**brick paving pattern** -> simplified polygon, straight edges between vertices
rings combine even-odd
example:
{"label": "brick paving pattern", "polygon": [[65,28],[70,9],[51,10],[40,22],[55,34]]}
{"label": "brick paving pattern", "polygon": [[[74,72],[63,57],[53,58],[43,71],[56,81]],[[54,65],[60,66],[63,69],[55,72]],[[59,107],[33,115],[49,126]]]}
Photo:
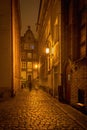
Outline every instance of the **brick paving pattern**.
{"label": "brick paving pattern", "polygon": [[25,89],[15,97],[6,101],[0,102],[0,130],[87,130],[81,126],[80,123],[76,122],[76,120],[75,120],[65,112],[62,110],[60,105],[50,96],[41,90],[33,90],[30,92],[29,93],[28,89]]}

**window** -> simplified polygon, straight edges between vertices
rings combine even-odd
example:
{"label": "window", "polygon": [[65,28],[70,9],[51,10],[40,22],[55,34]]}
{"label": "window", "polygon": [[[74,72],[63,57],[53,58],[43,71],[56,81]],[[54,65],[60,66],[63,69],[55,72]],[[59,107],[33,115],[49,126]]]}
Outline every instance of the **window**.
{"label": "window", "polygon": [[27,65],[27,69],[28,71],[32,71],[32,66],[33,66],[32,62],[28,62]]}
{"label": "window", "polygon": [[58,15],[57,17],[54,24],[54,37],[53,35],[54,39],[55,44],[59,39],[59,30],[58,19]]}
{"label": "window", "polygon": [[22,62],[22,69],[26,69],[26,62]]}
{"label": "window", "polygon": [[22,52],[21,57],[23,59],[27,58],[26,57],[26,56],[25,52]]}
{"label": "window", "polygon": [[86,41],[86,29],[85,25],[81,27],[80,32],[80,43],[82,43]]}
{"label": "window", "polygon": [[83,89],[78,89],[78,102],[80,103],[84,103],[84,99],[85,93]]}
{"label": "window", "polygon": [[29,49],[29,44],[27,43],[24,44],[24,49],[27,50]]}
{"label": "window", "polygon": [[86,45],[84,41],[82,44],[81,42],[80,49],[80,57],[82,57],[86,56]]}
{"label": "window", "polygon": [[32,58],[32,53],[27,53],[27,58],[30,59]]}
{"label": "window", "polygon": [[83,9],[80,13],[80,57],[82,57],[86,56],[86,20],[85,9]]}
{"label": "window", "polygon": [[34,49],[34,45],[31,44],[30,47],[31,51],[32,50]]}

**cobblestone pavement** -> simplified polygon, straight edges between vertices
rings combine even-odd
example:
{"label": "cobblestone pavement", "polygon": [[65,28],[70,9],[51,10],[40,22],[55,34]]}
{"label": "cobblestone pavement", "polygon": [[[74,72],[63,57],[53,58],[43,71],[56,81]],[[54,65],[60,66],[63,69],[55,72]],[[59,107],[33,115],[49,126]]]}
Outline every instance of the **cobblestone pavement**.
{"label": "cobblestone pavement", "polygon": [[86,130],[86,129],[82,127],[82,125],[75,120],[65,112],[62,110],[60,105],[50,96],[41,90],[33,90],[30,92],[29,93],[28,89],[25,89],[15,97],[6,101],[0,102],[0,130]]}

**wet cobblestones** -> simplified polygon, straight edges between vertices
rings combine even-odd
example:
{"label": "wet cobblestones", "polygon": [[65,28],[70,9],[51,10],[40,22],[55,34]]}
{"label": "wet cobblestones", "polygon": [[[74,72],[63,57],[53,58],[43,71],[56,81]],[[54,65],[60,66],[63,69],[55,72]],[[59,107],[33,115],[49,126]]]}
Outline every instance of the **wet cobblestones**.
{"label": "wet cobblestones", "polygon": [[58,107],[57,106],[50,96],[49,98],[48,95],[44,92],[41,90],[35,91],[37,90],[33,90],[30,92],[26,89],[24,89],[21,93],[14,98],[9,100],[9,101],[0,102],[0,130],[85,130],[85,129],[68,115]]}

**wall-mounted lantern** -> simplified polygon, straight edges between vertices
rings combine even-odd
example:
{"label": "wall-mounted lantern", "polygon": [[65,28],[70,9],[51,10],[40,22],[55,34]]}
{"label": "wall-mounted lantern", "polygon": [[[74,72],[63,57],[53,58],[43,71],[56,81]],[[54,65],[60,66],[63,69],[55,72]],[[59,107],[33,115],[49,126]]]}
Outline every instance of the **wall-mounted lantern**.
{"label": "wall-mounted lantern", "polygon": [[46,47],[46,54],[49,54],[49,49],[50,48]]}

